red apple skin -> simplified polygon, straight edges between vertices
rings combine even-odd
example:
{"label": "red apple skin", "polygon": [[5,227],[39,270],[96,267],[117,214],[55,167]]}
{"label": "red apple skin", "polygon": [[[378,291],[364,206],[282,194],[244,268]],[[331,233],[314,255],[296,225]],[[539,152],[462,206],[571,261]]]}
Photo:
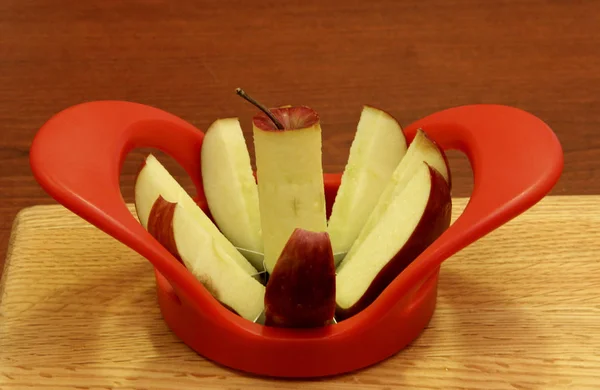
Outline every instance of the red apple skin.
{"label": "red apple skin", "polygon": [[298,228],[293,231],[280,256],[267,282],[265,294],[265,325],[269,326],[293,328],[307,328],[324,326],[331,322],[335,313],[336,280],[333,254],[329,235],[325,232],[313,232]]}
{"label": "red apple skin", "polygon": [[452,203],[449,185],[441,174],[433,168],[429,166],[432,182],[429,199],[422,217],[406,243],[398,252],[382,269],[376,276],[363,296],[351,307],[346,309],[336,307],[336,319],[340,321],[348,318],[360,312],[373,302],[394,279],[431,244],[450,226],[451,219]]}
{"label": "red apple skin", "polygon": [[[317,112],[309,107],[305,106],[297,106],[295,107],[282,107],[269,109],[276,119],[280,121],[284,128],[283,130],[295,130],[310,127],[316,124],[321,120]],[[253,124],[259,129],[265,131],[281,131],[265,113],[261,112],[253,117]]]}
{"label": "red apple skin", "polygon": [[148,232],[180,262],[182,261],[178,252],[174,236],[173,227],[173,220],[175,209],[177,204],[172,202],[167,201],[161,196],[159,196],[152,206],[148,219],[147,228]]}

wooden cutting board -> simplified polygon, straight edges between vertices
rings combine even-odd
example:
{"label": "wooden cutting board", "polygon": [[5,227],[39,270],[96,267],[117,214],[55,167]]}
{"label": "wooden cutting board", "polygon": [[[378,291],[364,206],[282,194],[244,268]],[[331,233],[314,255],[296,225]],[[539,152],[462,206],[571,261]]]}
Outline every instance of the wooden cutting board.
{"label": "wooden cutting board", "polygon": [[[442,266],[438,306],[431,323],[418,340],[395,356],[375,366],[356,372],[322,380],[294,381],[257,378],[220,367],[204,359],[180,342],[163,323],[156,301],[153,272],[150,264],[131,250],[59,206],[38,206],[23,210],[15,221],[4,277],[0,285],[0,389],[36,388],[57,389],[292,389],[392,389],[600,389],[600,196],[548,197],[526,213],[456,255]],[[465,205],[465,199],[456,199],[455,218]]]}

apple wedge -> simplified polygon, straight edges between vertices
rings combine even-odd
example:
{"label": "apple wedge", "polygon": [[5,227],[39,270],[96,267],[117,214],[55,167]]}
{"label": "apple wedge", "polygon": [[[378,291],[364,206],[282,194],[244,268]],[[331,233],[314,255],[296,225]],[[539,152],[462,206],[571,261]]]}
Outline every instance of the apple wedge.
{"label": "apple wedge", "polygon": [[142,226],[152,234],[161,244],[169,249],[169,243],[160,241],[159,231],[167,226],[164,221],[164,217],[161,212],[153,209],[160,197],[170,203],[177,203],[189,213],[214,239],[229,256],[227,258],[236,264],[249,275],[257,274],[257,271],[248,261],[219,230],[183,188],[169,173],[165,168],[151,153],[146,159],[137,176],[134,188],[136,214]]}
{"label": "apple wedge", "polygon": [[271,274],[283,248],[295,229],[300,228],[316,232],[325,232],[327,227],[321,149],[321,129],[318,114],[307,106],[274,108],[270,111],[284,127],[279,130],[275,124],[264,112],[253,117],[253,128],[259,199],[259,204],[266,270]]}
{"label": "apple wedge", "polygon": [[265,287],[235,262],[211,232],[207,230],[189,210],[180,203],[169,202],[160,196],[152,207],[152,214],[161,216],[156,219],[151,219],[150,228],[157,233],[158,240],[164,242],[167,249],[181,259],[186,267],[209,292],[216,299],[230,310],[244,318],[253,321],[262,313],[264,306]]}
{"label": "apple wedge", "polygon": [[270,326],[298,328],[304,328],[324,326],[332,321],[335,313],[336,304],[335,299],[335,268],[331,243],[327,232],[313,232],[302,229],[295,229],[282,251],[280,256],[267,283],[265,294],[265,325]]}
{"label": "apple wedge", "polygon": [[397,121],[389,114],[384,111],[368,106],[364,106],[357,126],[357,130],[350,151],[348,161],[341,179],[341,183],[332,208],[332,212],[328,224],[328,232],[330,236],[334,253],[340,253],[347,252],[355,241],[391,177],[407,150],[407,143],[401,128]]}
{"label": "apple wedge", "polygon": [[404,188],[414,172],[415,168],[425,162],[440,173],[451,189],[451,177],[447,159],[443,150],[431,139],[427,135],[422,129],[419,129],[416,134],[413,140],[410,144],[406,153],[394,171],[366,221],[362,227],[359,234],[346,256],[350,256],[361,244],[380,220],[392,201]]}
{"label": "apple wedge", "polygon": [[[259,253],[263,252],[258,195],[258,191],[243,133],[238,118],[227,118],[217,120],[209,127],[204,136],[201,153],[201,162],[203,186],[208,205],[215,222],[225,237],[235,246]],[[263,256],[250,253],[245,255],[257,270],[263,271]]]}
{"label": "apple wedge", "polygon": [[371,231],[352,253],[348,255],[337,269],[336,285],[336,319],[342,320],[356,314],[373,302],[388,285],[395,278],[448,228],[451,218],[451,198],[449,186],[444,177],[435,169],[421,160],[406,172],[407,180],[406,185],[394,197]]}

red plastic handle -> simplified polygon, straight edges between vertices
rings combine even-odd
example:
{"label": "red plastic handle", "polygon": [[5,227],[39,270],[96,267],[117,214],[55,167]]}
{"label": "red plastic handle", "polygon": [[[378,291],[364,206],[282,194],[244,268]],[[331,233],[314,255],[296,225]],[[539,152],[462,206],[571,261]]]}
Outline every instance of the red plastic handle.
{"label": "red plastic handle", "polygon": [[59,202],[76,214],[135,250],[151,262],[160,273],[170,281],[178,281],[172,285],[179,292],[181,288],[193,293],[204,311],[217,306],[208,304],[212,298],[208,293],[181,264],[141,226],[128,209],[120,191],[120,171],[125,158],[132,149],[145,147],[158,149],[173,157],[186,171],[192,179],[197,190],[199,205],[204,206],[206,202],[202,188],[200,157],[203,133],[187,122],[167,112],[141,104],[119,101],[95,101],[70,107],[51,118],[37,133],[30,151],[30,162],[35,178],[45,190]]}
{"label": "red plastic handle", "polygon": [[[128,152],[137,147],[152,147],[163,151],[180,163],[196,184],[200,206],[206,207],[201,182],[200,155],[203,133],[178,117],[158,109],[135,103],[115,101],[101,101],[81,104],[62,111],[48,121],[37,134],[32,145],[30,159],[34,174],[41,186],[59,202],[75,213],[138,252],[152,263],[161,274],[171,282],[176,291],[185,295],[194,306],[199,307],[209,320],[220,322],[226,317],[241,326],[258,331],[253,324],[248,324],[214,302],[206,289],[141,226],[128,210],[120,192],[119,177],[122,164]],[[357,324],[361,330],[374,324],[398,303],[398,297],[409,297],[445,259],[529,208],[549,192],[560,176],[563,165],[562,150],[557,138],[546,124],[531,114],[515,108],[496,105],[473,105],[449,109],[419,120],[406,128],[407,138],[412,139],[417,129],[421,128],[445,149],[459,149],[468,155],[474,174],[474,191],[464,212],[446,232],[393,281],[374,303],[357,315],[327,330],[332,338],[335,327],[340,333]],[[295,332],[282,329],[264,329],[262,337],[296,337]],[[334,196],[334,186],[340,175],[326,175],[328,197]],[[304,332],[307,338],[312,332]]]}

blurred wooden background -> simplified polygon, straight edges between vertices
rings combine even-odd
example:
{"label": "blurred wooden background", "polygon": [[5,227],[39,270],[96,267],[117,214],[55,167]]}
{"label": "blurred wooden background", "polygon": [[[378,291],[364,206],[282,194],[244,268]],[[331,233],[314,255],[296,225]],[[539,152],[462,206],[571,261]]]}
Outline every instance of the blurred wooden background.
{"label": "blurred wooden background", "polygon": [[[343,169],[362,104],[371,104],[391,112],[404,125],[443,108],[472,103],[496,103],[516,106],[531,112],[547,122],[557,133],[565,150],[565,171],[553,194],[600,194],[600,22],[600,2],[592,0],[485,1],[459,0],[405,1],[385,0],[369,2],[361,1],[86,1],[0,0],[0,197],[0,244],[3,260],[13,219],[18,210],[31,205],[54,203],[33,180],[28,163],[28,150],[36,130],[55,113],[79,102],[101,99],[123,99],[156,106],[171,112],[204,129],[217,117],[239,116],[249,136],[249,119],[255,110],[233,93],[239,85],[269,105],[309,104],[321,114],[324,133],[324,167],[329,173]],[[470,167],[462,155],[450,153],[455,185],[454,196],[468,196],[472,185]],[[144,150],[130,155],[121,178],[125,198],[131,201],[133,177]],[[162,159],[187,186],[191,181],[168,159]]]}

